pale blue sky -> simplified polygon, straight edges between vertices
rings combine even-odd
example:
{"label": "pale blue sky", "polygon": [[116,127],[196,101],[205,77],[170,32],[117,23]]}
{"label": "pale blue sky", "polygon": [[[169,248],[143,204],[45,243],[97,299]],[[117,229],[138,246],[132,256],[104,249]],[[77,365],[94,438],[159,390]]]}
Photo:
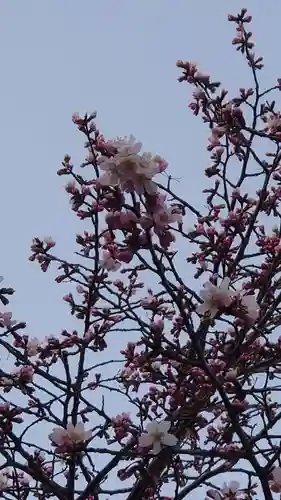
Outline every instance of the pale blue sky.
{"label": "pale blue sky", "polygon": [[250,71],[230,43],[235,33],[234,25],[227,22],[227,12],[235,13],[245,5],[254,18],[254,30],[258,43],[257,52],[265,57],[266,71],[263,78],[265,83],[272,84],[281,73],[278,39],[281,8],[279,0],[268,2],[253,0],[229,2],[221,0],[196,2],[189,0],[59,0],[1,0],[0,5],[0,45],[1,49],[0,112],[1,141],[0,154],[1,182],[0,215],[1,224],[0,271],[5,277],[5,285],[12,286],[18,290],[12,301],[15,319],[28,321],[27,333],[41,337],[48,334],[58,334],[61,328],[74,326],[67,307],[59,299],[70,287],[53,284],[53,273],[42,274],[37,266],[28,261],[30,243],[33,236],[53,236],[57,241],[57,251],[61,256],[71,258],[77,230],[83,232],[83,225],[70,210],[63,188],[66,179],[57,177],[56,172],[65,153],[70,153],[77,164],[83,160],[83,139],[71,122],[71,113],[98,110],[98,126],[107,138],[132,133],[143,142],[145,150],[161,154],[169,161],[169,170],[173,176],[180,178],[179,193],[195,203],[200,203],[202,189],[209,184],[202,174],[208,163],[206,148],[207,128],[187,110],[192,88],[176,81],[180,73],[174,65],[179,58],[196,61],[202,71],[211,72],[213,80],[221,80],[224,86],[232,90],[251,85]]}
{"label": "pale blue sky", "polygon": [[278,0],[272,1],[269,10],[265,2],[247,1],[223,2],[204,2],[156,0],[148,1],[118,0],[84,0],[79,2],[72,0],[15,0],[11,2],[1,0],[0,5],[1,91],[1,143],[0,154],[1,176],[1,209],[2,243],[0,249],[1,274],[5,275],[6,283],[18,289],[13,301],[16,319],[28,320],[32,334],[45,335],[71,323],[66,307],[59,301],[64,287],[53,285],[51,274],[43,276],[38,267],[28,262],[29,246],[32,236],[52,235],[58,242],[57,252],[71,258],[76,231],[83,226],[70,211],[67,198],[62,188],[65,179],[56,177],[56,171],[64,154],[68,151],[76,162],[83,160],[83,139],[71,123],[72,112],[98,110],[98,122],[106,137],[132,133],[144,143],[144,148],[161,154],[169,161],[171,174],[181,179],[180,192],[197,203],[204,181],[203,172],[208,160],[205,150],[206,128],[187,109],[191,88],[177,82],[178,71],[174,64],[178,58],[197,61],[203,71],[211,72],[214,79],[222,80],[224,85],[233,89],[247,83],[247,68],[231,45],[235,27],[225,20],[229,9],[235,12],[245,4],[254,17],[255,33],[258,39],[258,51],[263,53],[267,65],[266,80],[275,79],[278,70],[273,68],[278,56],[275,49],[281,10]]}

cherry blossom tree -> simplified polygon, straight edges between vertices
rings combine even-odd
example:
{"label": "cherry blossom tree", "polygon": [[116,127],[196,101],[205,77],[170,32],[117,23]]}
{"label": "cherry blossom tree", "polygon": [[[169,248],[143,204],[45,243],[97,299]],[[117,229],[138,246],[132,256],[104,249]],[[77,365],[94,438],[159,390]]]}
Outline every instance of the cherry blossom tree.
{"label": "cherry blossom tree", "polygon": [[101,500],[105,499],[148,500],[198,498],[213,500],[250,500],[259,497],[271,500],[281,493],[281,403],[281,339],[278,328],[281,323],[281,145],[281,115],[270,95],[281,91],[281,79],[265,90],[259,82],[259,73],[263,68],[263,59],[255,54],[251,30],[251,17],[244,8],[239,14],[227,17],[236,33],[232,43],[249,67],[249,87],[241,87],[233,97],[192,62],[178,61],[179,81],[192,87],[192,99],[188,107],[210,129],[207,148],[210,153],[203,207],[194,207],[176,194],[167,162],[157,154],[147,153],[133,136],[111,140],[104,137],[97,127],[96,113],[84,116],[74,115],[72,120],[84,138],[86,155],[80,170],[74,167],[70,156],[65,156],[58,174],[67,178],[66,188],[74,212],[84,227],[76,237],[78,249],[71,262],[57,255],[53,238],[33,238],[30,258],[46,273],[51,267],[57,270],[56,283],[69,283],[69,292],[63,299],[78,325],[77,329],[44,340],[28,336],[28,325],[13,318],[8,305],[14,290],[4,283],[0,291],[1,311],[0,426],[0,493],[6,499],[18,499]]}

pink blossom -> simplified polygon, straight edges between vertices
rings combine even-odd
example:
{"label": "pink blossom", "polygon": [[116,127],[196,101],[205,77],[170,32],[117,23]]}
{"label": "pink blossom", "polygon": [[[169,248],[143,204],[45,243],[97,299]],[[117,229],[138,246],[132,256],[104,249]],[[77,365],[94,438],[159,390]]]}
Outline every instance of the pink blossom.
{"label": "pink blossom", "polygon": [[274,131],[278,130],[281,126],[281,120],[280,113],[266,113],[268,114],[264,115],[264,118],[266,122],[266,128],[272,131]]}
{"label": "pink blossom", "polygon": [[225,376],[226,380],[231,381],[237,380],[236,379],[238,374],[238,370],[234,368],[232,368],[227,371]]}
{"label": "pink blossom", "polygon": [[6,490],[8,486],[8,479],[7,474],[6,474],[2,472],[0,472],[0,492]]}
{"label": "pink blossom", "polygon": [[235,481],[231,481],[227,484],[228,483],[224,483],[222,489],[221,488],[221,493],[223,496],[223,500],[233,500],[238,492],[240,486],[239,482]]}
{"label": "pink blossom", "polygon": [[158,423],[157,421],[153,421],[146,425],[146,432],[142,434],[139,438],[139,446],[144,448],[148,447],[152,447],[153,454],[159,454],[163,446],[175,446],[178,441],[176,437],[168,432],[171,425],[169,421],[165,421]]}
{"label": "pink blossom", "polygon": [[15,323],[16,325],[16,321],[12,320],[12,312],[3,312],[5,313],[0,313],[0,326],[2,327],[11,328]]}
{"label": "pink blossom", "polygon": [[27,354],[30,356],[34,356],[38,353],[38,349],[40,345],[38,338],[34,337],[30,339],[29,339],[26,346]]}
{"label": "pink blossom", "polygon": [[59,447],[70,448],[76,445],[84,442],[90,439],[92,434],[91,430],[85,431],[83,423],[78,423],[74,426],[73,424],[69,423],[65,429],[61,427],[57,427],[53,429],[52,433],[49,434],[49,438],[55,445]]}
{"label": "pink blossom", "polygon": [[27,366],[23,366],[18,370],[17,370],[15,374],[18,379],[23,382],[28,383],[32,382],[34,374],[34,369],[32,366],[26,365]]}
{"label": "pink blossom", "polygon": [[114,154],[110,157],[103,155],[97,160],[100,168],[104,173],[99,179],[100,185],[119,186],[127,191],[134,191],[141,193],[146,192],[152,194],[157,191],[157,185],[151,180],[155,175],[163,171],[167,167],[167,163],[159,156],[153,156],[149,153],[140,153],[142,147],[142,143],[136,141],[132,135],[129,137],[121,138],[108,142],[107,145]]}
{"label": "pink blossom", "polygon": [[102,268],[103,268],[109,271],[116,271],[121,267],[121,263],[112,257],[112,255],[110,251],[105,249],[105,250],[102,251],[102,257],[100,263]]}
{"label": "pink blossom", "polygon": [[259,316],[259,308],[254,295],[241,295],[240,298],[242,307],[245,308],[246,312],[247,320],[248,320],[250,324],[254,324],[257,319]]}
{"label": "pink blossom", "polygon": [[276,493],[280,493],[281,491],[281,467],[275,467],[272,472],[272,479],[269,484],[272,491]]}
{"label": "pink blossom", "polygon": [[216,490],[212,488],[207,491],[207,499],[211,498],[213,500],[221,500],[222,498],[219,492]]}
{"label": "pink blossom", "polygon": [[175,222],[181,222],[182,220],[182,215],[179,210],[172,207],[168,207],[166,204],[162,204],[164,205],[158,210],[154,213],[153,217],[154,223],[157,229],[161,229],[165,228],[171,224]]}
{"label": "pink blossom", "polygon": [[0,387],[4,387],[3,388],[8,390],[10,388],[14,385],[13,379],[12,378],[4,377],[0,377]]}
{"label": "pink blossom", "polygon": [[212,319],[216,315],[218,311],[230,306],[234,296],[234,292],[229,290],[230,279],[225,277],[219,286],[214,285],[209,281],[204,284],[204,289],[200,291],[200,295],[203,299],[204,302],[197,307],[197,312],[202,315],[208,313]]}

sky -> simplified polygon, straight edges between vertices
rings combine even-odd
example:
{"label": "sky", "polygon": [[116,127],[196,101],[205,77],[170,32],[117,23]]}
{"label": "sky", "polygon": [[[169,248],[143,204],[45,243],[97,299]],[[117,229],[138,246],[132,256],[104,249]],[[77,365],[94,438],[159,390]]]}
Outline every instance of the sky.
{"label": "sky", "polygon": [[44,0],[0,0],[0,45],[1,49],[0,112],[1,145],[0,152],[1,185],[0,210],[1,229],[0,272],[5,278],[5,285],[17,289],[11,305],[15,319],[28,322],[27,333],[33,336],[57,335],[63,327],[73,328],[73,321],[61,299],[69,287],[53,284],[54,273],[43,275],[37,265],[28,261],[30,243],[33,236],[52,236],[57,242],[56,252],[59,256],[71,259],[75,245],[75,234],[84,227],[70,209],[64,188],[65,178],[57,177],[56,172],[65,153],[69,153],[77,165],[84,160],[83,139],[71,122],[71,113],[98,110],[97,124],[106,138],[133,133],[143,143],[145,150],[162,155],[169,163],[169,171],[177,180],[178,193],[197,205],[204,202],[200,191],[209,184],[203,174],[208,162],[206,148],[207,128],[187,109],[192,87],[176,82],[180,73],[176,66],[176,59],[196,61],[201,70],[210,74],[232,92],[242,86],[251,86],[250,74],[246,64],[230,43],[235,33],[234,26],[227,22],[228,8],[234,14],[244,5],[253,16],[254,36],[257,41],[257,53],[264,56],[266,68],[263,78],[265,85],[274,83],[281,74],[276,47],[281,11],[281,3],[275,0],[270,3],[253,0],[238,1],[194,2],[186,0],[102,0]]}
{"label": "sky", "polygon": [[[59,299],[68,288],[53,284],[53,273],[44,276],[37,265],[28,261],[30,243],[33,236],[52,236],[57,241],[56,254],[71,258],[75,248],[75,234],[84,226],[70,209],[67,196],[63,189],[66,179],[57,177],[56,172],[65,153],[69,153],[77,165],[84,159],[83,138],[71,122],[72,112],[98,111],[97,123],[106,138],[133,133],[143,144],[145,150],[161,154],[169,163],[169,172],[179,180],[175,185],[179,192],[197,205],[207,181],[202,174],[207,165],[206,141],[208,131],[199,118],[194,118],[188,107],[192,88],[176,81],[180,73],[175,64],[177,59],[195,60],[202,71],[209,72],[215,80],[221,80],[224,86],[232,90],[251,82],[247,66],[231,45],[235,26],[227,22],[228,5],[222,1],[201,3],[179,0],[175,2],[159,0],[147,1],[84,0],[79,3],[73,0],[23,1],[0,1],[1,90],[0,109],[1,146],[0,151],[1,184],[0,215],[2,231],[2,244],[0,248],[1,273],[5,278],[5,284],[14,287],[17,292],[12,302],[15,319],[28,321],[31,335],[55,334],[63,327],[72,325],[67,309]],[[268,10],[265,3],[246,0],[246,6],[254,17],[255,36],[258,40],[258,51],[264,55],[266,64],[266,80],[274,82],[279,71],[275,66],[274,49],[281,7],[276,0]],[[236,11],[245,4],[235,1]]]}

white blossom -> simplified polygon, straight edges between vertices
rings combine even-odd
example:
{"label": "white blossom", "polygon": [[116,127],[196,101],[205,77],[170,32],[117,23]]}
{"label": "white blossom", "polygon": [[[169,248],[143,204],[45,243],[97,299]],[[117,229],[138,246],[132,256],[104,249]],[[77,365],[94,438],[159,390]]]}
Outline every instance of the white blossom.
{"label": "white blossom", "polygon": [[223,488],[221,490],[221,494],[223,495],[223,499],[225,500],[229,500],[234,498],[237,493],[239,489],[240,485],[238,481],[232,480],[234,481],[230,481],[228,484],[226,483],[223,484]]}
{"label": "white blossom", "polygon": [[165,421],[158,423],[157,421],[153,421],[148,423],[146,427],[146,432],[142,434],[139,438],[139,445],[144,448],[148,447],[152,447],[153,454],[159,454],[163,446],[175,446],[178,440],[174,435],[169,433],[170,426],[170,422]]}
{"label": "white blossom", "polygon": [[60,447],[62,446],[66,447],[70,447],[78,443],[81,443],[90,439],[92,434],[90,430],[86,431],[84,427],[83,423],[78,423],[74,426],[73,424],[68,424],[65,430],[63,427],[57,427],[53,429],[52,433],[49,434],[49,439],[56,445]]}
{"label": "white blossom", "polygon": [[230,279],[225,277],[219,286],[214,285],[209,281],[204,284],[204,288],[200,291],[200,295],[204,302],[197,307],[197,312],[202,315],[208,312],[211,318],[215,316],[219,310],[223,309],[226,307],[230,306],[236,292],[229,290]]}
{"label": "white blossom", "polygon": [[6,489],[8,485],[8,479],[7,475],[6,475],[2,473],[0,473],[0,491],[2,491]]}
{"label": "white blossom", "polygon": [[107,146],[116,153],[110,157],[103,155],[97,160],[100,168],[104,173],[99,179],[99,183],[103,185],[118,186],[128,191],[135,191],[139,193],[146,191],[151,194],[157,192],[157,186],[151,179],[158,173],[163,171],[167,165],[159,156],[154,156],[149,153],[140,153],[142,146],[142,142],[136,142],[136,140],[132,135],[129,137],[121,138],[108,142]]}
{"label": "white blossom", "polygon": [[245,307],[247,317],[250,321],[251,323],[255,323],[259,315],[259,308],[254,295],[241,295],[241,304],[244,309]]}
{"label": "white blossom", "polygon": [[270,487],[272,491],[276,493],[280,493],[281,491],[281,467],[275,467],[272,472],[272,481],[270,481]]}
{"label": "white blossom", "polygon": [[101,261],[100,259],[100,264],[102,268],[107,270],[108,271],[117,271],[121,266],[121,262],[120,262],[113,257],[112,256],[110,251],[106,249],[105,248],[102,252]]}
{"label": "white blossom", "polygon": [[264,116],[266,121],[266,125],[268,129],[278,129],[280,126],[281,128],[281,120],[280,115],[278,112],[277,114],[271,113],[266,113]]}
{"label": "white blossom", "polygon": [[39,342],[38,338],[34,337],[34,338],[29,339],[27,343],[26,349],[29,356],[34,356],[37,354],[39,346],[40,346],[40,342]]}

